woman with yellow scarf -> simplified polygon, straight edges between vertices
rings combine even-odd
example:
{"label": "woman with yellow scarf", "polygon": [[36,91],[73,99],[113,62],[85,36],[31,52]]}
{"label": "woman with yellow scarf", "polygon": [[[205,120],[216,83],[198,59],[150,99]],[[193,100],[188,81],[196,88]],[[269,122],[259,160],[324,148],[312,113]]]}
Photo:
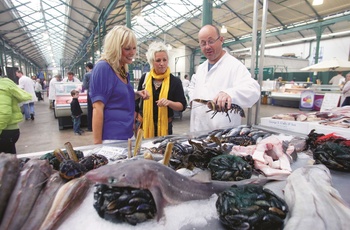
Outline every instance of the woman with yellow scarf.
{"label": "woman with yellow scarf", "polygon": [[150,96],[149,100],[145,100],[140,103],[140,109],[139,106],[139,101],[135,102],[137,103],[136,110],[142,114],[143,119],[142,130],[143,128],[145,138],[151,138],[157,136],[172,135],[172,122],[174,114],[174,111],[184,111],[186,108],[186,98],[185,98],[181,80],[170,73],[170,69],[168,66],[169,57],[167,48],[165,44],[161,42],[152,42],[149,46],[146,56],[151,69],[148,73],[142,75],[138,86],[138,90],[146,89],[149,92]]}

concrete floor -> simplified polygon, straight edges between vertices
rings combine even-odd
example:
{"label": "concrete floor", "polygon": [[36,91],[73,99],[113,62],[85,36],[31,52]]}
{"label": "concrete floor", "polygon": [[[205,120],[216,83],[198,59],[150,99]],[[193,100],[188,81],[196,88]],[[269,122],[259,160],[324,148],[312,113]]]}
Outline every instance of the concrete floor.
{"label": "concrete floor", "polygon": [[[35,120],[24,121],[20,123],[20,137],[16,145],[18,155],[19,154],[47,151],[51,151],[57,148],[64,148],[64,144],[68,141],[75,147],[85,146],[93,144],[92,132],[86,132],[80,136],[74,135],[72,128],[61,130],[59,131],[58,120],[54,118],[53,110],[49,108],[49,103],[47,97],[45,97],[45,101],[35,102]],[[182,113],[182,119],[175,119],[173,123],[173,130],[174,134],[180,134],[189,133],[190,111],[191,110],[187,109]],[[259,122],[261,117],[268,117],[278,113],[296,112],[298,109],[286,107],[281,107],[269,105],[261,105],[260,110]],[[245,117],[241,123],[245,125],[247,121]],[[252,109],[253,115],[252,121],[255,115],[255,108]],[[81,128],[86,129],[86,126]],[[245,110],[245,111],[247,115],[247,110]]]}

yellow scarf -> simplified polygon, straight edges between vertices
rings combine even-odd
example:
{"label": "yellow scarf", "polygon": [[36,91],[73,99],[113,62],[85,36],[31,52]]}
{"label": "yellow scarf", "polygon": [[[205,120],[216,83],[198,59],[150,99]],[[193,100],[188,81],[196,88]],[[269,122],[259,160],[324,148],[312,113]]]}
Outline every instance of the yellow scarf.
{"label": "yellow scarf", "polygon": [[[150,138],[154,137],[154,128],[155,130],[153,119],[153,88],[152,86],[153,82],[153,78],[157,80],[163,79],[160,92],[159,99],[166,98],[167,100],[170,84],[170,71],[169,66],[164,74],[159,75],[154,72],[154,68],[152,68],[146,80],[145,88],[149,93],[151,97],[147,100],[143,100],[143,122],[144,138]],[[163,136],[168,135],[168,107],[158,107],[158,117],[157,136]]]}

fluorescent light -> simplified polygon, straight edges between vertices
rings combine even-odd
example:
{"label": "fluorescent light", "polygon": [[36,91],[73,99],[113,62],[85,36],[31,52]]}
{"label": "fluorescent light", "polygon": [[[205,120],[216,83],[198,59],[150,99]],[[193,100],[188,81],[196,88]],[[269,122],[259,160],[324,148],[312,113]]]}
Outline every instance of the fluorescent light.
{"label": "fluorescent light", "polygon": [[227,28],[223,25],[221,28],[221,33],[227,33]]}
{"label": "fluorescent light", "polygon": [[323,0],[313,0],[313,1],[312,5],[316,6],[317,5],[322,5],[323,4]]}
{"label": "fluorescent light", "polygon": [[172,47],[169,43],[167,46],[167,50],[172,50]]}

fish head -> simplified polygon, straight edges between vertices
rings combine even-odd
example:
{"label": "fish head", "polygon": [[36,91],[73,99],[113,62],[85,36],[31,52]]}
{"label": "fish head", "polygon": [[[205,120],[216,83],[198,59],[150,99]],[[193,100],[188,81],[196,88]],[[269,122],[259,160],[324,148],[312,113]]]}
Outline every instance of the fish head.
{"label": "fish head", "polygon": [[134,188],[147,189],[149,186],[149,184],[152,180],[152,173],[147,171],[143,164],[135,164],[134,161],[129,162],[102,166],[96,169],[90,171],[85,175],[87,179],[93,182],[107,185],[117,187],[130,187]]}

